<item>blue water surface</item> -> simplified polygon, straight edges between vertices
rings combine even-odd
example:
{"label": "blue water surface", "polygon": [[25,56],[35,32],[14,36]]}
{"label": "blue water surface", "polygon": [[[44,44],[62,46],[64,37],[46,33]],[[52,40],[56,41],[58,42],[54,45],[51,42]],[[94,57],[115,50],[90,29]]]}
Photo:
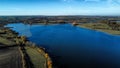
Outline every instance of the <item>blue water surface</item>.
{"label": "blue water surface", "polygon": [[70,24],[63,24],[45,25],[31,25],[19,23],[17,24],[8,24],[7,27],[13,27],[12,29],[20,33],[18,34],[27,36],[29,40],[45,48],[46,48],[47,52],[51,55],[53,62],[54,66],[57,68],[120,68],[120,36],[115,36],[105,33],[93,30],[91,30],[83,28],[73,26]]}

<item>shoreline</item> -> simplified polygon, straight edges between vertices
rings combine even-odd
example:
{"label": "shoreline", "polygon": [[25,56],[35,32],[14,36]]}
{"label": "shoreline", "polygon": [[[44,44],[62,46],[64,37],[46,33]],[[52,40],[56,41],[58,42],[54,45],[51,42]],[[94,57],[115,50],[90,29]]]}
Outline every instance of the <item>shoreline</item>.
{"label": "shoreline", "polygon": [[[30,59],[29,61],[31,61],[32,65],[33,65],[33,68],[36,68],[36,67],[34,67],[34,63],[31,60],[32,60],[33,58],[30,58],[31,56],[30,54],[28,54],[26,47],[29,47],[30,49],[33,49],[39,52],[39,55],[40,53],[44,53],[42,54],[45,58],[46,59],[46,66],[44,68],[52,68],[52,61],[49,55],[48,55],[48,53],[46,53],[45,48],[38,46],[30,41],[31,41],[27,40],[27,37],[26,36],[23,36],[26,37],[26,39],[24,41],[27,40],[26,42],[23,42],[23,44],[24,46],[20,47],[23,48],[23,49],[21,49],[21,50],[23,53],[26,53],[29,59]],[[29,68],[31,65],[29,64]],[[47,57],[46,57],[46,54],[47,54]],[[22,36],[20,36],[21,38]],[[23,57],[25,59],[25,57]],[[29,44],[29,43],[31,43]],[[23,49],[25,49],[23,50]],[[24,50],[26,50],[24,51]],[[26,51],[26,52],[25,52]],[[25,55],[24,55],[25,56]],[[37,56],[36,56],[37,57]],[[40,56],[39,56],[40,57]],[[27,60],[28,61],[28,60]],[[26,64],[26,63],[25,64]]]}
{"label": "shoreline", "polygon": [[[120,36],[120,31],[114,30],[113,30],[109,27],[107,26],[109,25],[98,23],[98,26],[94,27],[94,23],[88,23],[86,24],[80,24],[76,26],[79,27],[83,28],[97,31],[102,32],[106,34],[112,35],[115,36]],[[99,24],[102,25],[104,26],[99,26]],[[90,26],[87,25],[91,24],[90,25]],[[107,27],[102,27],[105,26]]]}
{"label": "shoreline", "polygon": [[[119,31],[118,30],[112,30],[112,28],[108,26],[107,24],[104,24],[104,23],[83,23],[83,24],[81,24],[79,23],[74,25],[74,24],[71,23],[67,23],[67,24],[70,24],[74,26],[81,27],[81,28],[90,29],[90,30],[96,30],[97,31],[103,32],[107,34],[114,35],[114,36],[119,36],[120,35],[120,30]],[[55,25],[58,24],[57,22],[56,24],[52,23],[45,24],[45,23],[33,23],[33,24],[28,24],[28,25]],[[10,28],[13,28],[13,27],[10,27]],[[24,22],[23,24],[25,24]],[[96,25],[95,27],[94,25]],[[14,23],[13,23],[14,24]],[[60,23],[59,23],[60,24]],[[102,26],[101,26],[102,25]]]}
{"label": "shoreline", "polygon": [[[30,50],[35,50],[36,51],[36,55],[39,54],[41,55],[35,57],[37,57],[42,57],[42,55],[44,59],[41,59],[46,62],[41,64],[45,67],[41,67],[44,68],[52,68],[52,61],[48,53],[45,53],[47,52],[43,49],[45,48],[39,47],[35,44],[31,42],[28,40],[27,39],[25,36],[18,36],[18,33],[9,28],[7,28],[3,26],[1,28],[5,29],[4,30],[0,29],[0,39],[1,37],[0,44],[1,42],[2,46],[0,46],[0,48],[12,47],[11,48],[18,46],[19,48],[20,49],[16,49],[20,52],[22,60],[23,61],[21,61],[23,66],[21,67],[23,68],[27,68],[27,67],[26,63],[27,64],[31,62],[32,63],[35,63],[33,62],[31,60],[35,58],[34,56],[34,58],[30,58],[32,56],[30,52],[30,54],[28,54],[29,50],[28,52],[25,50],[28,50],[24,48],[29,47]],[[41,61],[39,59],[35,62],[39,61]],[[8,42],[8,44],[5,43]],[[27,59],[29,58],[30,59],[29,60]],[[2,62],[3,61],[0,62],[1,64]],[[46,64],[46,66],[43,65]],[[3,38],[3,42],[2,40]],[[26,55],[27,53],[27,57]],[[18,61],[17,59],[16,61]],[[30,61],[30,62],[27,62],[29,61]],[[29,44],[31,45],[28,45]],[[39,63],[38,64],[39,66]],[[33,65],[34,67],[34,64]]]}

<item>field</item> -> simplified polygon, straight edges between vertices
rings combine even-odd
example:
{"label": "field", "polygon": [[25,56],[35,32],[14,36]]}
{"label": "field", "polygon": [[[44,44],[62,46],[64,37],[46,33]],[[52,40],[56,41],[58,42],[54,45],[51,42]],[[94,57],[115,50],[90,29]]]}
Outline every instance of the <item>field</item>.
{"label": "field", "polygon": [[[30,45],[26,44],[26,40],[29,44],[29,40],[28,42],[25,36],[18,36],[17,33],[7,28],[4,29],[4,27],[1,27],[0,32],[0,68],[24,68],[22,67],[26,68],[28,67],[33,68],[48,68],[47,65],[47,58],[44,56],[45,54],[44,50],[43,52],[39,52],[38,49],[40,48],[36,47],[35,48],[33,47],[30,46],[33,44],[31,41]],[[29,65],[27,66],[27,64],[32,64],[34,65]],[[24,50],[19,48],[22,48],[20,47],[24,48]],[[25,63],[25,67],[24,65]],[[28,59],[29,58],[31,59]]]}
{"label": "field", "polygon": [[4,45],[9,46],[15,45],[15,42],[12,41],[4,38],[0,37],[0,43]]}
{"label": "field", "polygon": [[87,23],[83,24],[79,24],[78,26],[82,27],[83,28],[88,28],[89,29],[101,31],[107,33],[114,35],[120,35],[120,31],[116,30],[114,30],[106,24],[102,23]]}
{"label": "field", "polygon": [[18,47],[8,47],[4,48],[0,48],[0,68],[22,68],[22,64],[20,52],[19,53]]}
{"label": "field", "polygon": [[33,64],[34,68],[46,68],[46,59],[43,55],[43,54],[38,52],[36,48],[34,48],[26,46],[25,48],[27,53],[30,58],[30,59]]}

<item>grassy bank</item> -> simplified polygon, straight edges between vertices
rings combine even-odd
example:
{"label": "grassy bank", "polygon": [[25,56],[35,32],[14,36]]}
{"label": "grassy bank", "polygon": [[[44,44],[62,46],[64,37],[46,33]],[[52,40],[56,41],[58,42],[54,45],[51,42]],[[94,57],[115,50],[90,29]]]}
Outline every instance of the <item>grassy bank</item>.
{"label": "grassy bank", "polygon": [[19,47],[17,44],[16,46],[15,37],[17,37],[17,33],[16,33],[13,31],[7,28],[1,27],[0,28],[0,68],[22,68],[22,66],[21,55],[19,51]]}
{"label": "grassy bank", "polygon": [[26,46],[25,48],[27,53],[29,56],[32,62],[33,62],[34,68],[47,68],[46,65],[46,58],[41,54],[43,53],[39,53],[36,48],[31,48],[33,47]]}
{"label": "grassy bank", "polygon": [[[52,64],[51,60],[48,61],[48,57],[50,59],[50,58],[47,54],[47,58],[46,55],[45,51],[35,45],[33,47],[33,43],[30,42],[30,40],[29,42],[25,36],[17,36],[19,35],[15,32],[9,29],[10,28],[1,27],[0,30],[0,53],[1,51],[6,52],[6,51],[8,48],[9,47],[12,49],[12,48],[16,50],[15,52],[15,55],[13,50],[10,50],[7,52],[10,53],[8,52],[13,53],[13,55],[9,55],[9,57],[13,57],[17,55],[18,54],[18,58],[19,56],[18,60],[17,57],[12,59],[12,60],[16,60],[15,61],[19,63],[17,64],[15,63],[7,63],[10,61],[3,62],[9,65],[7,66],[10,66],[14,64],[17,66],[18,65],[20,65],[21,62],[22,64],[20,67],[21,68],[52,68]],[[3,61],[6,61],[2,59],[0,62],[1,66],[3,66],[5,65],[2,65],[2,62]],[[2,56],[1,54],[0,57]],[[12,68],[14,67],[9,67]],[[18,52],[17,54],[16,52]],[[15,67],[17,68],[19,68],[17,67]]]}
{"label": "grassy bank", "polygon": [[86,28],[94,30],[96,30],[107,33],[114,35],[120,35],[120,31],[116,30],[114,30],[109,26],[107,24],[101,23],[86,23],[85,24],[81,24],[77,25],[83,28]]}
{"label": "grassy bank", "polygon": [[0,43],[4,45],[9,46],[15,45],[15,42],[4,38],[2,37],[0,37]]}
{"label": "grassy bank", "polygon": [[2,27],[0,30],[0,43],[6,46],[11,46],[16,45],[15,38],[17,35],[16,33],[12,31],[7,28]]}

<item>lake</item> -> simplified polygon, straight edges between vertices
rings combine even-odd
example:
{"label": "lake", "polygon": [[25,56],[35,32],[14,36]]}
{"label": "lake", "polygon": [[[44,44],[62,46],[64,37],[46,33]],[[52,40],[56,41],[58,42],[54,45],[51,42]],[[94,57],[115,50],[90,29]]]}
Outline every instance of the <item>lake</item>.
{"label": "lake", "polygon": [[31,25],[19,23],[15,24],[8,24],[7,27],[14,27],[10,29],[17,31],[15,32],[19,32],[19,35],[23,35],[27,36],[29,40],[39,45],[40,46],[44,47],[46,50],[50,55],[52,59],[54,66],[54,67],[59,68],[120,68],[120,36],[115,36],[105,33],[93,30],[91,30],[83,28],[73,26],[70,24],[61,24],[43,25]]}

